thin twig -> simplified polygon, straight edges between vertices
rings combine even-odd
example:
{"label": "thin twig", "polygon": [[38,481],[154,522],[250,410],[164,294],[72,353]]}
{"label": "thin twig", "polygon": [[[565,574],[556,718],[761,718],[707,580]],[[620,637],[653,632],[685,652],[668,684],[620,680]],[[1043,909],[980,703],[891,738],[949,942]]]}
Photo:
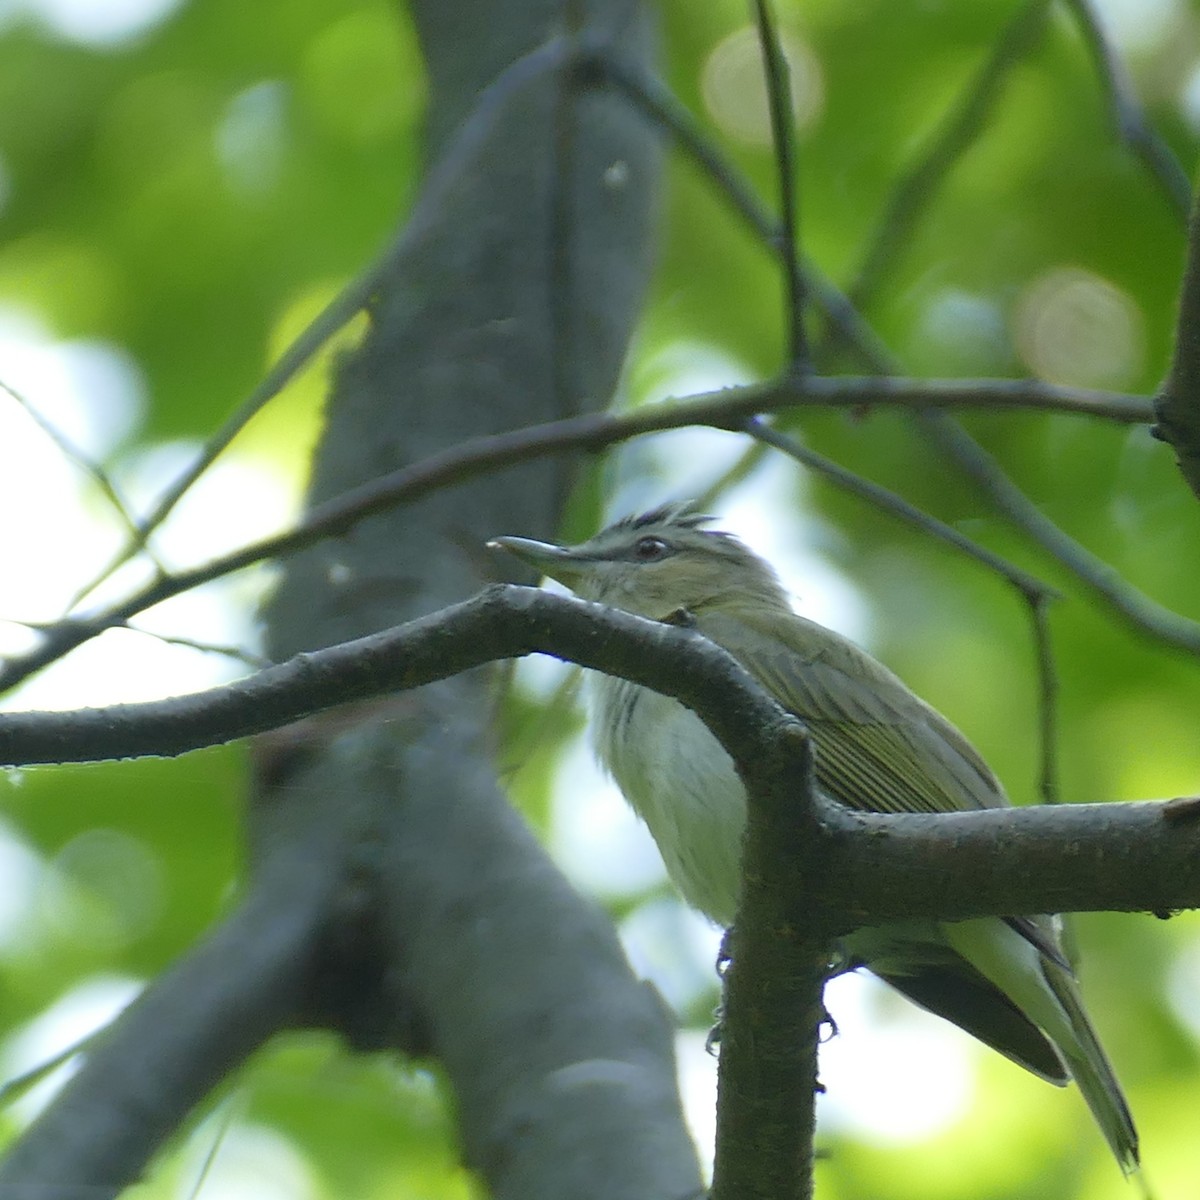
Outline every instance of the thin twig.
{"label": "thin twig", "polygon": [[[222,1108],[214,1134],[197,1171],[191,1190],[185,1200],[200,1200],[201,1191],[209,1177],[216,1162],[218,1153],[232,1125],[235,1114],[234,1100],[230,1099]],[[245,1107],[245,1101],[238,1097],[238,1108]]]}
{"label": "thin twig", "polygon": [[554,37],[510,64],[483,90],[437,162],[431,168],[414,207],[390,245],[319,313],[289,346],[247,398],[208,439],[199,455],[162,495],[152,512],[137,525],[128,543],[94,580],[79,592],[80,600],[142,549],[188,491],[250,421],[308,363],[327,341],[368,304],[382,282],[440,218],[446,195],[458,182],[515,93],[547,73],[564,65],[569,50],[565,41]]}
{"label": "thin twig", "polygon": [[854,281],[846,291],[855,308],[868,308],[886,272],[891,269],[901,248],[948,174],[979,134],[999,96],[1008,73],[1030,49],[1043,28],[1051,0],[1030,0],[999,38],[983,66],[948,113],[922,153],[899,180],[869,242]]}
{"label": "thin twig", "polygon": [[659,404],[624,414],[588,414],[505,433],[474,438],[372,481],[310,510],[299,525],[172,576],[162,576],[116,605],[86,616],[70,618],[48,629],[43,643],[28,653],[8,659],[0,673],[0,692],[8,689],[108,628],[118,626],[152,605],[267,559],[289,554],[345,532],[362,519],[443,487],[461,483],[496,469],[571,450],[596,450],[646,434],[695,425],[737,429],[749,415],[804,405],[850,407],[882,403],[920,411],[937,405],[1003,408],[1046,408],[1127,421],[1145,421],[1152,411],[1146,398],[1059,388],[1043,384],[1006,380],[946,380],[918,382],[874,377],[805,377],[790,377],[772,384],[727,389],[675,404]]}
{"label": "thin twig", "polygon": [[1117,571],[1058,528],[1007,476],[997,462],[953,420],[929,410],[917,417],[930,439],[987,495],[997,510],[1038,544],[1139,633],[1147,634],[1165,644],[1200,655],[1200,624],[1169,610],[1123,580]]}
{"label": "thin twig", "polygon": [[806,290],[799,259],[797,171],[792,95],[789,68],[782,47],[774,14],[769,0],[752,0],[762,53],[778,180],[780,219],[779,259],[785,276],[789,335],[789,363],[791,371],[802,372],[808,368],[809,357],[804,321]]}
{"label": "thin twig", "polygon": [[73,1058],[87,1050],[104,1032],[103,1026],[78,1038],[29,1069],[5,1080],[0,1086],[0,1109],[6,1108],[21,1098]]}
{"label": "thin twig", "polygon": [[1014,586],[1023,597],[1036,607],[1062,595],[1056,589],[967,537],[958,530],[916,507],[895,493],[852,472],[805,446],[796,439],[755,418],[750,418],[743,427],[752,438],[773,447],[821,475],[839,488],[862,498],[881,510],[905,522],[931,537],[943,541],[998,574]]}
{"label": "thin twig", "polygon": [[[666,89],[632,69],[614,54],[596,56],[594,65],[669,133],[726,196],[735,209],[768,246],[778,248],[781,235],[777,225],[763,211],[757,200],[683,107]],[[1031,508],[1065,553],[1058,560],[1074,572],[1073,562],[1086,570],[1080,577],[1095,588],[1096,566],[1107,583],[1097,594],[1143,631],[1186,649],[1194,647],[1193,624],[1158,606],[1128,585],[1055,526],[1022,496],[1027,511]],[[1019,51],[1024,38],[1035,34],[1043,17],[1042,0],[1033,0],[1018,16],[976,83],[975,102],[960,106],[957,119],[943,128],[943,151],[933,156],[934,168],[948,171],[956,145],[965,145],[985,115],[992,93],[1003,77],[999,67]],[[870,368],[890,375],[896,369],[895,361],[847,298],[838,292],[841,304],[832,311],[836,329],[848,340]],[[1122,397],[1112,406],[1100,401],[1092,411],[1114,420],[1149,421],[1147,401],[1140,397]],[[827,306],[828,292],[814,288],[818,301]],[[1029,385],[1014,380],[1010,386],[1018,390]],[[957,430],[960,439],[971,441],[965,431]],[[1019,491],[1003,476],[1006,487]],[[766,404],[755,411],[769,411]]]}
{"label": "thin twig", "polygon": [[271,660],[251,652],[242,647],[212,643],[179,635],[167,635],[126,623],[123,628],[129,631],[155,640],[165,645],[173,645],[207,654],[215,655],[229,658],[255,670],[259,670],[271,665]]}
{"label": "thin twig", "polygon": [[[781,224],[773,217],[685,106],[660,81],[608,50],[586,59],[597,74],[623,93],[651,121],[668,134],[686,156],[700,168],[765,248],[779,255],[784,239]],[[804,286],[842,341],[853,346],[869,369],[885,375],[888,353],[882,342],[842,292],[810,258],[800,256]]]}
{"label": "thin twig", "polygon": [[671,138],[717,187],[751,231],[771,250],[777,249],[782,234],[779,223],[763,205],[743,176],[724,156],[715,143],[688,110],[658,78],[649,74],[614,50],[606,47],[581,60],[581,67],[590,66],[597,76],[627,97],[640,112]]}
{"label": "thin twig", "polygon": [[1173,448],[1181,474],[1196,497],[1200,500],[1200,204],[1192,212],[1186,244],[1186,255],[1180,288],[1171,362],[1167,378],[1155,402],[1157,422],[1152,433]]}
{"label": "thin twig", "polygon": [[37,409],[22,392],[0,379],[0,389],[18,405],[67,460],[89,477],[101,492],[125,527],[131,534],[136,535],[138,524],[115,484],[104,468],[78,447]]}
{"label": "thin twig", "polygon": [[1039,788],[1043,804],[1057,804],[1060,798],[1058,764],[1057,711],[1058,679],[1049,620],[1049,605],[1045,597],[1029,595],[1028,599],[1033,627],[1039,679],[1039,732],[1040,756]]}
{"label": "thin twig", "polygon": [[1124,64],[1109,40],[1091,0],[1066,0],[1067,7],[1073,12],[1095,64],[1118,136],[1131,150],[1151,175],[1181,222],[1186,221],[1192,203],[1192,189],[1189,177],[1166,142],[1147,120]]}
{"label": "thin twig", "polygon": [[745,481],[766,456],[766,447],[757,442],[751,442],[731,465],[723,471],[702,490],[695,495],[694,502],[696,509],[701,512],[710,512],[714,510],[728,491]]}
{"label": "thin twig", "polygon": [[1015,587],[1029,606],[1039,677],[1040,790],[1046,803],[1056,802],[1058,796],[1057,779],[1056,705],[1057,679],[1047,614],[1050,602],[1062,596],[1058,590],[966,537],[957,530],[917,508],[895,494],[850,472],[755,418],[747,422],[747,431],[757,440],[774,446],[803,464],[819,472],[836,485],[861,497],[883,510],[946,542],[998,573]]}

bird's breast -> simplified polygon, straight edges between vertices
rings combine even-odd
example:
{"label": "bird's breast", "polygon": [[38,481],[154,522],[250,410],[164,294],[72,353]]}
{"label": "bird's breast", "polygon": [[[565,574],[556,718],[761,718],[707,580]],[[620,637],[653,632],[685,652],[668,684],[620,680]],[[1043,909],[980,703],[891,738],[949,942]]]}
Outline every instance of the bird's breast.
{"label": "bird's breast", "polygon": [[730,758],[700,719],[676,700],[609,676],[594,675],[591,680],[594,744],[598,756],[638,815],[645,821],[662,854],[669,875],[688,902],[722,925],[732,923],[737,903],[742,831],[745,823],[745,793]]}

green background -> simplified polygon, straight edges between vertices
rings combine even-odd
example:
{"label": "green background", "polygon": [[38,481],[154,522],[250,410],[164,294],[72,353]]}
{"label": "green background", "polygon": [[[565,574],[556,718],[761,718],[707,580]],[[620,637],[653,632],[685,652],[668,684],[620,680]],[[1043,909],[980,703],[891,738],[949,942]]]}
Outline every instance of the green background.
{"label": "green background", "polygon": [[[104,339],[129,350],[144,373],[149,402],[140,425],[112,454],[114,469],[148,443],[205,436],[250,389],[290,334],[385,244],[420,181],[423,79],[412,31],[391,5],[343,0],[185,3],[133,38],[100,47],[70,40],[32,15],[8,15],[0,27],[0,308],[36,313],[54,337]],[[1034,374],[1042,365],[1020,333],[1041,281],[1082,280],[1079,304],[1056,334],[1062,383],[1152,393],[1167,366],[1184,237],[1180,216],[1115,134],[1093,60],[1067,8],[1055,5],[1045,31],[1011,68],[981,133],[927,202],[866,312],[907,373],[946,376]],[[0,779],[0,811],[16,837],[56,870],[54,901],[31,904],[20,935],[0,944],[0,1036],[17,1037],[56,1002],[94,977],[146,979],[189,946],[229,902],[239,871],[238,817],[245,753],[236,747],[165,762],[34,770]],[[1127,629],[1008,524],[897,415],[830,413],[787,421],[807,442],[1063,588],[1052,618],[1061,689],[1061,788],[1065,801],[1160,798],[1196,791],[1200,770],[1200,663]],[[891,192],[1024,5],[800,0],[778,6],[783,27],[819,63],[821,102],[800,136],[801,230],[805,252],[838,283],[849,284]],[[1023,604],[1000,579],[795,468],[781,513],[859,593],[869,646],[972,737],[1020,802],[1036,798],[1035,666]],[[452,1120],[433,1074],[381,1058],[354,1060],[332,1038],[294,1035],[268,1048],[222,1092],[138,1194],[186,1196],[205,1153],[263,1161],[261,1138],[284,1138],[298,1174],[281,1196],[464,1195],[473,1185],[456,1161]],[[1199,618],[1200,508],[1148,430],[1061,416],[974,413],[965,422],[1045,513],[1161,603]],[[972,1106],[933,1139],[890,1145],[830,1129],[818,1185],[823,1197],[1112,1196],[1128,1194],[1079,1102],[982,1055]],[[1078,920],[1087,998],[1139,1119],[1150,1180],[1162,1196],[1191,1196],[1200,1185],[1199,946],[1195,919],[1089,915]],[[692,164],[674,158],[667,173],[659,269],[627,378],[631,404],[674,388],[665,360],[717,354],[737,379],[765,378],[782,363],[782,294],[776,266]],[[705,63],[748,19],[742,3],[666,1],[660,6],[665,77],[766,200],[775,195],[771,152],[722,130],[702,92]],[[1125,52],[1151,121],[1192,174],[1200,121],[1187,119],[1186,90],[1200,63],[1200,6],[1148,6]],[[550,827],[553,751],[579,727],[522,690],[509,705],[510,747],[536,745],[546,753],[514,776],[514,794],[536,825]],[[315,429],[320,371],[280,398],[243,445],[295,488]],[[683,468],[664,450],[651,488],[676,496]],[[708,986],[685,1006],[701,1028],[715,996]],[[130,845],[142,875],[113,877]],[[613,910],[629,920],[643,897],[621,894]],[[11,1108],[0,1121],[10,1131],[24,1118]]]}

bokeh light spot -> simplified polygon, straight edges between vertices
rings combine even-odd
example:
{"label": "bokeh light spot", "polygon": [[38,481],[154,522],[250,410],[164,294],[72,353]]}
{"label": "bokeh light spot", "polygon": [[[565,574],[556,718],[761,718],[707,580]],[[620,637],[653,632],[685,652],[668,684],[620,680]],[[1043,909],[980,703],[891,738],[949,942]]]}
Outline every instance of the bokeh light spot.
{"label": "bokeh light spot", "polygon": [[1180,0],[1092,0],[1096,18],[1109,39],[1127,53],[1147,53],[1162,45],[1178,26],[1185,13]]}
{"label": "bokeh light spot", "polygon": [[115,47],[141,36],[167,19],[179,5],[180,0],[25,0],[27,11],[59,37],[65,40],[96,48]]}
{"label": "bokeh light spot", "polygon": [[334,23],[312,42],[304,63],[303,88],[317,118],[330,134],[347,143],[368,147],[398,134],[416,119],[424,105],[425,89],[423,65],[410,39],[401,36],[391,15],[384,8],[356,12]]}
{"label": "bokeh light spot", "polygon": [[286,145],[288,89],[280,80],[266,80],[242,90],[231,98],[215,133],[217,155],[232,188],[240,194],[254,196],[269,192],[276,185],[282,170]]}
{"label": "bokeh light spot", "polygon": [[[751,145],[768,146],[772,144],[771,126],[761,50],[757,31],[752,26],[746,26],[723,38],[711,52],[703,67],[701,88],[705,104],[717,125],[728,135]],[[779,40],[789,68],[793,116],[797,131],[802,132],[816,123],[823,105],[824,92],[823,75],[819,61],[809,45],[793,33],[782,33]]]}
{"label": "bokeh light spot", "polygon": [[1058,385],[1084,387],[1117,387],[1127,382],[1141,369],[1144,341],[1142,315],[1129,295],[1103,277],[1077,267],[1055,267],[1035,279],[1020,296],[1015,313],[1015,339],[1020,358],[1036,376]]}
{"label": "bokeh light spot", "polygon": [[[43,865],[38,856],[8,822],[0,821],[0,879],[4,880],[0,892],[0,948],[11,948],[30,938],[30,917],[35,905],[38,888],[43,876]],[[5,788],[20,787],[22,776],[7,772],[5,782]]]}
{"label": "bokeh light spot", "polygon": [[921,341],[936,358],[939,370],[946,374],[983,372],[1004,363],[1010,353],[1004,319],[999,307],[991,297],[971,293],[959,288],[947,287],[933,295],[922,313],[918,330]]}
{"label": "bokeh light spot", "polygon": [[88,829],[67,842],[50,863],[51,881],[44,894],[49,916],[58,930],[81,944],[121,949],[152,930],[163,912],[163,872],[157,857],[143,841],[114,829]]}

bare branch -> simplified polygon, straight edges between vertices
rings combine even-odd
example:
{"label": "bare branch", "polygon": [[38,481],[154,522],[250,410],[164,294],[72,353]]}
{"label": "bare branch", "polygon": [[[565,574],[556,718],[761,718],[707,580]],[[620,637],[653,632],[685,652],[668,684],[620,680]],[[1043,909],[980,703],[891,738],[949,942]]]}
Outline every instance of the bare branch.
{"label": "bare branch", "polygon": [[[10,765],[170,755],[263,731],[342,703],[417,687],[499,659],[542,652],[622,677],[676,697],[700,714],[749,778],[778,730],[793,724],[731,656],[694,632],[532,588],[498,585],[463,603],[391,630],[298,657],[246,680],[193,696],[67,713],[0,714],[0,763]],[[1029,808],[923,817],[851,813],[828,804],[821,811],[830,841],[823,852],[838,855],[839,871],[852,871],[853,886],[840,877],[830,883],[830,905],[851,914],[850,925],[919,916],[953,919],[1018,912],[1098,909],[1163,911],[1200,904],[1200,820],[1166,822],[1161,804],[1105,804]],[[960,853],[974,860],[973,871],[950,870],[949,861]],[[1039,862],[1044,879],[1021,867],[1027,853]],[[918,895],[912,880],[927,879],[931,886]],[[896,845],[896,866],[881,845]]]}
{"label": "bare branch", "polygon": [[1105,33],[1099,16],[1091,0],[1067,0],[1067,7],[1073,11],[1097,68],[1118,137],[1130,148],[1157,184],[1181,222],[1186,221],[1190,207],[1192,190],[1189,178],[1170,148],[1146,118],[1124,65]]}
{"label": "bare branch", "polygon": [[1030,611],[1039,673],[1039,724],[1041,755],[1040,785],[1044,802],[1057,800],[1055,710],[1057,683],[1047,613],[1050,602],[1061,597],[1059,591],[970,539],[955,528],[922,511],[894,493],[849,471],[756,418],[746,422],[747,432],[762,444],[770,445],[820,474],[835,485],[864,499],[881,510],[954,547],[997,573],[1014,587],[1027,603]]}
{"label": "bare branch", "polygon": [[[624,93],[646,117],[664,130],[720,191],[734,210],[769,250],[782,255],[785,235],[782,226],[762,205],[758,198],[689,111],[660,82],[608,49],[586,60],[599,76]],[[880,374],[886,374],[889,355],[882,342],[845,295],[812,260],[800,254],[801,283],[841,339],[853,347],[865,363]]]}
{"label": "bare branch", "polygon": [[1040,757],[1039,790],[1043,803],[1051,804],[1059,802],[1058,765],[1058,722],[1057,717],[1058,679],[1050,626],[1048,597],[1027,595],[1033,629],[1039,681],[1039,737]]}
{"label": "bare branch", "polygon": [[797,174],[794,125],[789,69],[783,50],[770,0],[752,0],[761,45],[778,181],[781,235],[778,246],[778,254],[785,278],[789,335],[788,360],[790,372],[801,372],[807,369],[809,356],[804,324],[806,289],[799,257]]}
{"label": "bare branch", "polygon": [[365,305],[440,216],[447,192],[454,186],[512,98],[532,82],[564,64],[567,46],[559,39],[552,39],[509,64],[482,93],[437,163],[429,171],[414,208],[389,246],[335,297],[290,344],[251,393],[206,441],[199,455],[169,487],[150,514],[134,527],[131,539],[98,576],[79,591],[80,599],[146,546],[150,534],[159,528],[183,497],[247,425]]}
{"label": "bare branch", "polygon": [[90,478],[103,495],[123,525],[132,533],[136,533],[137,523],[119,490],[102,465],[94,460],[76,445],[39,411],[35,405],[22,393],[0,379],[0,390],[7,394],[26,414],[55,446],[64,457]]}
{"label": "bare branch", "polygon": [[[303,771],[284,745],[261,753],[282,786],[263,785],[253,816],[254,851],[249,892],[217,931],[156,980],[91,1047],[81,1070],[9,1152],[0,1171],[0,1196],[78,1196],[99,1200],[140,1175],[152,1154],[213,1087],[269,1036],[286,1028],[308,1025],[341,1031],[352,1048],[437,1057],[454,1089],[467,1159],[497,1195],[580,1194],[579,1188],[521,1189],[518,1169],[547,1150],[588,1141],[587,1167],[562,1150],[547,1171],[559,1182],[595,1168],[606,1147],[629,1174],[615,1194],[641,1194],[631,1179],[654,1194],[674,1195],[697,1171],[675,1102],[672,1024],[657,995],[633,977],[608,919],[596,905],[581,901],[495,787],[468,786],[482,765],[462,752],[444,755],[445,791],[398,786],[401,746],[387,753],[376,742],[354,788],[345,786],[347,763],[361,761],[372,732],[362,713],[340,727],[306,731]],[[594,1194],[614,1194],[612,1165]],[[383,712],[374,732],[392,724]],[[513,1138],[515,1127],[537,1134]]]}
{"label": "bare branch", "polygon": [[921,416],[921,426],[933,442],[970,477],[1001,513],[1058,561],[1133,628],[1161,642],[1200,655],[1200,624],[1169,610],[1126,582],[1117,571],[1059,528],[1009,479],[995,460],[950,417],[930,411]]}
{"label": "bare branch", "polygon": [[743,771],[749,797],[737,920],[729,935],[718,1084],[717,1134],[712,1200],[759,1197],[805,1200],[812,1195],[818,1036],[824,1016],[823,992],[839,923],[837,913],[825,905],[825,876],[832,865],[822,852],[825,839],[813,774],[811,746],[803,729],[793,720],[776,727],[761,753]]}
{"label": "bare branch", "polygon": [[594,451],[641,435],[688,426],[735,427],[752,414],[806,406],[859,408],[864,405],[886,405],[917,410],[944,407],[1049,410],[1101,417],[1128,424],[1151,419],[1150,401],[1135,395],[1063,388],[1034,381],[998,380],[907,380],[884,377],[819,377],[805,376],[700,395],[683,402],[646,407],[627,414],[591,414],[472,439],[382,477],[311,510],[301,524],[186,571],[157,580],[112,608],[84,617],[68,619],[46,630],[44,643],[26,654],[9,659],[0,673],[0,691],[7,690],[104,630],[116,627],[155,604],[261,561],[292,553],[345,532],[365,518],[447,486],[456,485],[507,466],[580,448]]}
{"label": "bare branch", "polygon": [[876,228],[848,294],[852,303],[860,309],[868,306],[903,245],[948,174],[981,131],[999,97],[1008,73],[1023,59],[1043,30],[1050,0],[1029,0],[996,42],[987,60],[948,114],[922,154],[897,183],[887,207]]}
{"label": "bare branch", "polygon": [[745,425],[746,431],[759,442],[772,446],[801,464],[820,474],[836,486],[862,498],[881,510],[952,546],[996,573],[1010,583],[1027,599],[1045,601],[1062,595],[1056,589],[967,537],[955,528],[922,511],[895,493],[849,471],[782,432],[752,417]]}
{"label": "bare branch", "polygon": [[1166,384],[1155,402],[1157,422],[1154,435],[1169,443],[1175,452],[1180,470],[1195,495],[1200,499],[1200,205],[1193,210],[1189,228],[1185,263],[1180,295],[1172,361]]}

